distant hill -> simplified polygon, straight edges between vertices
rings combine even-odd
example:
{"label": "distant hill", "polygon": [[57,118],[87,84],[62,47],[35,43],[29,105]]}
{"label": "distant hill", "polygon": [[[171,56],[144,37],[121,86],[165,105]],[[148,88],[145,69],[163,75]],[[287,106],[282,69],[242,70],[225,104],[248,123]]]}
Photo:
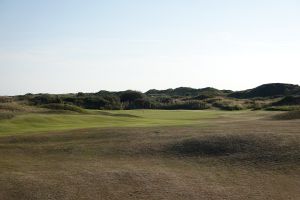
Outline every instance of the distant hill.
{"label": "distant hill", "polygon": [[300,94],[300,86],[298,85],[289,84],[279,83],[272,83],[268,84],[265,84],[252,89],[248,89],[248,90],[234,92],[228,95],[230,97],[244,99],[248,98],[263,97],[272,97],[294,95]]}
{"label": "distant hill", "polygon": [[151,96],[163,95],[170,96],[197,96],[201,95],[212,96],[223,96],[232,93],[232,91],[228,90],[220,90],[210,87],[203,88],[199,89],[196,89],[187,87],[181,87],[173,89],[160,90],[152,89],[146,92],[145,94]]}

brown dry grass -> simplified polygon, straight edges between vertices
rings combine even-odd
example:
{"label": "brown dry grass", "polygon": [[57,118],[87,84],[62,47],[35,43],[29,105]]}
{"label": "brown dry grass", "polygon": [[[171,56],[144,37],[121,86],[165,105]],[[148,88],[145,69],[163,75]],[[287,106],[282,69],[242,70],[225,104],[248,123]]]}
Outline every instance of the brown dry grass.
{"label": "brown dry grass", "polygon": [[231,120],[223,119],[212,120],[208,126],[176,127],[94,129],[73,131],[61,133],[52,133],[41,135],[0,137],[0,200],[30,199],[174,199],[300,199],[300,130],[300,120],[280,121],[252,118],[240,120],[236,118]]}

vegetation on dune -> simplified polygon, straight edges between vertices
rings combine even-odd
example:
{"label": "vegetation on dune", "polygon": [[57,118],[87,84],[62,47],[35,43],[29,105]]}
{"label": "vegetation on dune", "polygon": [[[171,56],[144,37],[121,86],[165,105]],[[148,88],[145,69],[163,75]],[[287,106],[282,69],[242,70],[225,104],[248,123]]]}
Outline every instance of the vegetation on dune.
{"label": "vegetation on dune", "polygon": [[6,98],[2,97],[2,101],[21,101],[36,106],[52,104],[72,105],[87,109],[114,110],[147,109],[159,109],[174,110],[178,109],[199,110],[208,109],[235,110],[250,109],[254,110],[263,109],[273,106],[292,105],[299,104],[299,96],[296,95],[300,90],[298,85],[284,84],[276,83],[262,85],[256,88],[243,91],[235,92],[228,90],[220,90],[210,87],[197,89],[186,87],[181,87],[173,89],[161,90],[152,89],[144,93],[137,91],[130,90],[117,92],[111,92],[102,90],[95,93],[85,93],[53,95],[49,94],[29,94]]}
{"label": "vegetation on dune", "polygon": [[179,102],[174,103],[164,104],[159,107],[160,109],[175,110],[181,109],[190,110],[202,110],[209,109],[211,106],[208,104],[202,101],[190,100],[189,101],[185,101]]}
{"label": "vegetation on dune", "polygon": [[269,83],[271,84],[265,84],[252,89],[236,92],[229,94],[229,97],[240,98],[248,98],[265,97],[269,97],[284,96],[297,94],[300,90],[300,86],[291,84],[273,83]]}
{"label": "vegetation on dune", "polygon": [[154,89],[150,90],[145,93],[146,94],[150,96],[158,96],[162,95],[171,96],[191,96],[208,95],[212,97],[215,96],[224,96],[227,94],[231,93],[233,91],[227,90],[220,90],[213,88],[209,87],[200,89],[196,89],[187,87],[179,87],[179,88],[163,90],[156,90]]}
{"label": "vegetation on dune", "polygon": [[41,106],[44,108],[51,109],[49,110],[65,111],[70,111],[80,113],[87,113],[87,111],[77,106],[67,104],[51,103],[52,104],[48,104]]}
{"label": "vegetation on dune", "polygon": [[300,110],[300,106],[298,105],[293,106],[295,105],[291,106],[266,106],[264,109],[268,111],[293,111]]}
{"label": "vegetation on dune", "polygon": [[11,97],[7,97],[3,96],[5,97],[0,96],[0,103],[6,103],[14,101],[13,100],[13,98]]}
{"label": "vegetation on dune", "polygon": [[230,110],[228,111],[236,110],[240,110],[245,109],[242,104],[235,101],[229,100],[218,100],[220,101],[216,101],[212,104],[213,106],[222,110]]}
{"label": "vegetation on dune", "polygon": [[9,103],[0,103],[0,111],[15,112],[19,112],[26,111],[25,107],[17,103],[13,102]]}
{"label": "vegetation on dune", "polygon": [[272,105],[275,106],[284,106],[289,105],[287,106],[294,105],[300,105],[300,96],[287,96],[278,101],[273,103]]}

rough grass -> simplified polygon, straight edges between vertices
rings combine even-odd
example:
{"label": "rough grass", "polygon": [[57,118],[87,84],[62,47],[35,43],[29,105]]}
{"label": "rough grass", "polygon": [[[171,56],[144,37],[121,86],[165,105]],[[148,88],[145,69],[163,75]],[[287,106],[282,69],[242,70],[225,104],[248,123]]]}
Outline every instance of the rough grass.
{"label": "rough grass", "polygon": [[45,109],[34,106],[30,106],[23,102],[14,102],[14,101],[12,102],[0,103],[0,112],[6,112],[23,113],[32,113],[41,112],[45,111]]}
{"label": "rough grass", "polygon": [[0,120],[10,119],[14,117],[16,115],[10,112],[0,112]]}
{"label": "rough grass", "polygon": [[179,156],[198,157],[196,156],[217,157],[221,159],[233,162],[246,162],[258,164],[264,164],[269,163],[278,165],[283,163],[288,164],[286,163],[300,164],[300,141],[286,141],[285,138],[270,134],[266,135],[255,135],[251,134],[247,135],[236,134],[232,135],[218,135],[206,136],[184,140],[171,145],[165,150],[168,152]]}
{"label": "rough grass", "polygon": [[22,106],[20,104],[13,102],[9,102],[11,103],[0,103],[0,110],[3,111],[17,112],[26,111],[26,109]]}
{"label": "rough grass", "polygon": [[291,120],[300,119],[300,110],[298,111],[291,111],[279,114],[272,116],[273,119],[278,120]]}

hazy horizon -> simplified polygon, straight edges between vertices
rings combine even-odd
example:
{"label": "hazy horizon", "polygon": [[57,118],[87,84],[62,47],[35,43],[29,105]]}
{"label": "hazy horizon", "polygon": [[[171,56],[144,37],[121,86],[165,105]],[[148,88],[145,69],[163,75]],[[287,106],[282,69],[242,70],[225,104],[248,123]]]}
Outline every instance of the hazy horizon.
{"label": "hazy horizon", "polygon": [[279,1],[264,0],[244,1],[231,0],[193,1],[142,1],[134,0],[125,1],[116,0],[108,1],[56,1],[34,1],[0,0],[0,95],[14,95],[30,93],[58,93],[95,92],[100,90],[119,91],[130,89],[144,91],[151,89],[163,89],[181,87],[190,87],[195,88],[214,87],[219,89],[242,90],[251,88],[268,83],[281,83],[300,84],[299,76],[300,72],[300,2],[295,0]]}

